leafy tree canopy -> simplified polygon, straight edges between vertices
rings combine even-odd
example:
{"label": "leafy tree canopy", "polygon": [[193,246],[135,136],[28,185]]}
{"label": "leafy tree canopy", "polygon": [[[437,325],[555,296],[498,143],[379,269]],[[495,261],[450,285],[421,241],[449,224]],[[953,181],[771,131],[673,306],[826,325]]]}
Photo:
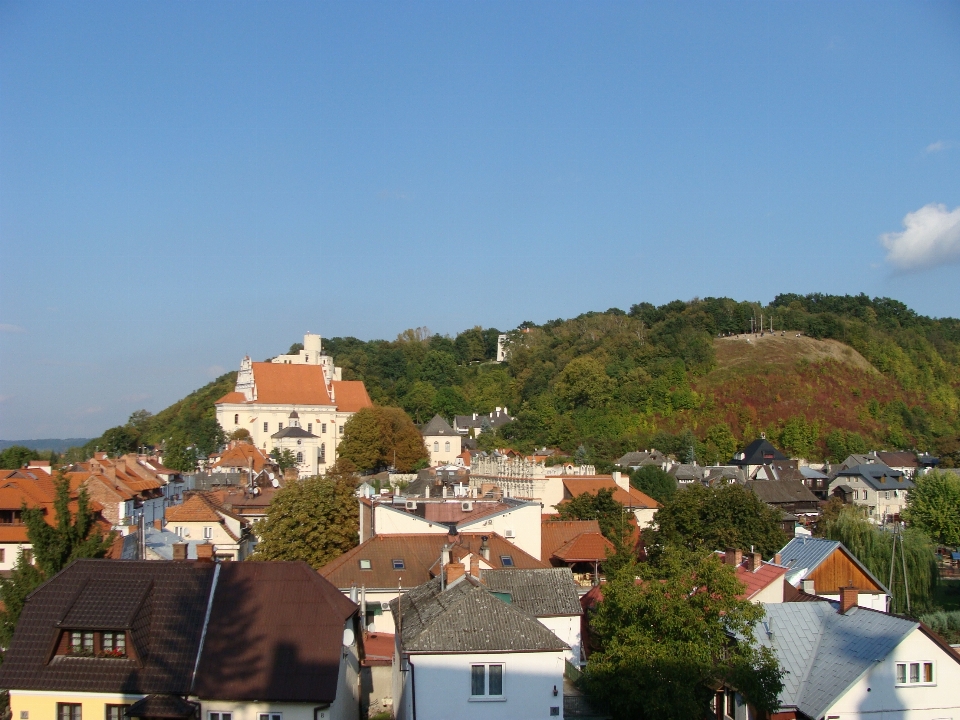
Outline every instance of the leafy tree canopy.
{"label": "leafy tree canopy", "polygon": [[13,445],[0,452],[0,469],[18,469],[31,460],[38,458],[39,454],[25,446]]}
{"label": "leafy tree canopy", "polygon": [[288,448],[283,449],[273,448],[270,453],[270,457],[274,459],[281,472],[285,472],[289,468],[295,467],[297,463],[295,454]]}
{"label": "leafy tree canopy", "polygon": [[669,545],[679,545],[689,549],[714,551],[732,548],[747,550],[751,548],[770,559],[788,540],[780,526],[780,512],[763,503],[753,492],[738,484],[728,484],[709,488],[695,482],[691,487],[680,490],[655,515],[656,529],[649,528],[644,531],[644,541],[653,553]]}
{"label": "leafy tree canopy", "polygon": [[344,435],[337,449],[338,457],[351,461],[360,471],[381,469],[392,466],[400,472],[411,472],[420,461],[429,457],[419,431],[410,418],[401,408],[375,406],[361,409],[344,424]]}
{"label": "leafy tree canopy", "polygon": [[317,476],[291,483],[277,493],[268,510],[267,517],[255,524],[254,531],[261,539],[250,559],[257,560],[303,560],[318,569],[358,544],[359,513],[355,490],[358,478],[341,463],[324,476]]}
{"label": "leafy tree canopy", "polygon": [[631,485],[661,503],[665,503],[674,497],[677,491],[677,485],[676,480],[661,468],[655,465],[647,465],[639,468],[630,475],[630,481]]}
{"label": "leafy tree canopy", "polygon": [[596,494],[588,493],[583,493],[559,505],[557,509],[562,520],[597,520],[603,535],[619,549],[625,546],[626,540],[631,531],[630,517],[623,504],[613,499],[614,490],[609,488],[600,488]]}
{"label": "leafy tree canopy", "polygon": [[737,597],[744,589],[731,568],[720,563],[713,554],[670,547],[660,554],[656,562],[628,565],[615,574],[603,588],[603,599],[589,615],[592,641],[599,648],[590,657],[583,678],[588,694],[612,712],[614,718],[685,719],[707,717],[715,684],[724,682],[736,688],[760,711],[774,710],[782,687],[782,673],[772,652],[753,643],[751,628],[764,617],[763,607]]}
{"label": "leafy tree canopy", "polygon": [[941,471],[931,471],[915,479],[916,487],[909,493],[905,519],[915,527],[923,531],[935,542],[939,544],[954,547],[960,546],[960,475]]}

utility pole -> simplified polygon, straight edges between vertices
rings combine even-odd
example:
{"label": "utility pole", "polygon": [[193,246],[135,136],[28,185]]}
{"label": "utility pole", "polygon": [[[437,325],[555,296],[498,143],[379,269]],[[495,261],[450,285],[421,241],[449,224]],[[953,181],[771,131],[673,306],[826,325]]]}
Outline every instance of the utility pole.
{"label": "utility pole", "polygon": [[895,558],[898,543],[900,548],[902,575],[907,614],[911,608],[910,604],[908,579],[902,530],[903,523],[899,521],[894,523],[894,531],[892,547],[890,572],[889,583],[890,593],[894,593],[894,573],[896,566]]}

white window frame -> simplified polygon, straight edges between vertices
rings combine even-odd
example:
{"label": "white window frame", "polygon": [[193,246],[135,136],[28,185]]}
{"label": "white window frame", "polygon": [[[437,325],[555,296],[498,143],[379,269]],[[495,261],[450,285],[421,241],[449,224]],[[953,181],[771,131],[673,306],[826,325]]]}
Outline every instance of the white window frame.
{"label": "white window frame", "polygon": [[[470,694],[467,699],[471,702],[502,702],[507,700],[506,696],[504,692],[505,663],[501,662],[494,662],[490,663],[480,662],[472,662],[468,665],[469,671],[468,675],[470,686]],[[501,694],[497,695],[490,695],[489,691],[490,673],[490,667],[499,666],[501,670]],[[484,694],[480,695],[474,695],[472,686],[473,678],[473,667],[484,667]]]}
{"label": "white window frame", "polygon": [[[928,659],[911,659],[896,661],[894,671],[895,687],[931,687],[937,685],[937,670],[935,661]],[[911,680],[910,670],[912,665],[918,665],[921,680],[915,682]],[[922,680],[925,665],[930,665],[931,669],[932,681],[929,682]],[[903,666],[905,671],[905,682],[900,682],[898,673],[900,665]]]}
{"label": "white window frame", "polygon": [[212,539],[213,532],[211,531],[213,530],[212,526],[205,526],[203,529],[203,535],[204,539]]}

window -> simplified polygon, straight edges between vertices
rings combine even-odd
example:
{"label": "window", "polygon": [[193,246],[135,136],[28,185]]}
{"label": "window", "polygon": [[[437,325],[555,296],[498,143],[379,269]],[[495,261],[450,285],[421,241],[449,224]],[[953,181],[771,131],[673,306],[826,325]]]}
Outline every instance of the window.
{"label": "window", "polygon": [[263,430],[264,432],[268,432],[268,428],[269,424],[268,422],[264,422],[263,425]]}
{"label": "window", "polygon": [[70,654],[81,655],[93,655],[93,632],[74,631],[70,633],[70,645],[69,650]]}
{"label": "window", "polygon": [[175,528],[175,532],[177,536],[182,538],[184,533],[184,528],[181,526],[176,526]]}
{"label": "window", "polygon": [[917,662],[896,663],[896,685],[931,685],[935,684],[934,675],[934,666],[932,662],[917,661]]}
{"label": "window", "polygon": [[512,556],[508,555],[502,555],[500,556],[502,567],[514,567],[514,562]]}
{"label": "window", "polygon": [[124,714],[132,705],[109,705],[104,706],[106,707],[105,720],[127,720]]}
{"label": "window", "polygon": [[282,720],[282,713],[258,713],[258,720]]}
{"label": "window", "polygon": [[308,432],[312,433],[312,423],[308,423],[307,430]]}
{"label": "window", "polygon": [[298,463],[302,463],[303,461],[303,453],[301,452],[297,452],[296,457],[296,462]]}
{"label": "window", "polygon": [[206,526],[203,531],[203,535],[205,539],[211,539],[212,537],[212,527]]}
{"label": "window", "polygon": [[434,446],[433,448],[434,452],[439,452],[439,442],[437,441],[434,442]]}
{"label": "window", "polygon": [[359,559],[359,566],[361,570],[371,570],[371,561],[368,559]]}
{"label": "window", "polygon": [[282,430],[283,428],[284,427],[282,422],[279,422],[278,425],[278,431]]}
{"label": "window", "polygon": [[29,564],[33,564],[33,553],[32,549],[22,549],[21,552],[23,559],[24,563]]}
{"label": "window", "polygon": [[239,414],[235,414],[234,421],[235,424],[239,424]]}
{"label": "window", "polygon": [[447,441],[445,443],[445,449],[444,447],[445,452],[450,452],[450,443],[451,442]]}
{"label": "window", "polygon": [[341,425],[339,427],[339,434],[342,435],[343,435],[344,431],[344,427],[345,426]]}
{"label": "window", "polygon": [[5,549],[0,548],[0,563],[6,562],[5,561]]}
{"label": "window", "polygon": [[325,462],[325,443],[322,443],[319,450],[319,462],[322,464],[326,463]]}
{"label": "window", "polygon": [[57,720],[82,720],[81,708],[82,708],[81,704],[67,703],[57,703]]}
{"label": "window", "polygon": [[208,712],[208,720],[233,720],[233,716],[232,712]]}
{"label": "window", "polygon": [[104,656],[121,657],[126,657],[126,638],[124,632],[104,632],[102,636],[102,648]]}
{"label": "window", "polygon": [[324,434],[327,432],[327,425],[326,423],[322,423],[321,426],[321,433]]}
{"label": "window", "polygon": [[503,699],[503,664],[491,664],[489,665],[471,665],[471,699]]}
{"label": "window", "polygon": [[402,559],[392,559],[393,570],[405,570],[404,560]]}

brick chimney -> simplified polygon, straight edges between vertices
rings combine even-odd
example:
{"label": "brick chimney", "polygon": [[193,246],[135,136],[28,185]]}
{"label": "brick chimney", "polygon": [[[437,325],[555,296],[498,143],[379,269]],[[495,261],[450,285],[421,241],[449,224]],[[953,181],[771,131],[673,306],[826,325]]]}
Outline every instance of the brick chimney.
{"label": "brick chimney", "polygon": [[156,530],[161,531],[162,531],[163,527],[163,520],[161,519],[156,519],[152,522]]}
{"label": "brick chimney", "polygon": [[186,543],[175,543],[172,545],[173,555],[173,560],[187,560],[187,547],[188,547]]}
{"label": "brick chimney", "polygon": [[747,567],[750,572],[755,572],[761,567],[762,563],[762,558],[761,553],[753,552],[748,554],[748,563]]}
{"label": "brick chimney", "polygon": [[742,563],[742,550],[731,548],[727,548],[724,559],[725,564],[737,567]]}
{"label": "brick chimney", "polygon": [[474,577],[479,579],[480,573],[480,568],[479,557],[477,553],[472,553],[470,563],[470,575]]}
{"label": "brick chimney", "polygon": [[840,614],[846,614],[849,610],[857,605],[859,592],[857,588],[853,587],[840,587]]}
{"label": "brick chimney", "polygon": [[450,563],[444,566],[445,578],[445,586],[447,587],[465,574],[465,568],[464,564],[460,562]]}
{"label": "brick chimney", "polygon": [[204,543],[196,545],[197,557],[198,561],[212,562],[214,558],[214,545],[207,543]]}
{"label": "brick chimney", "polygon": [[773,560],[774,564],[778,565],[782,565],[782,557],[780,553],[776,553],[774,556]]}

